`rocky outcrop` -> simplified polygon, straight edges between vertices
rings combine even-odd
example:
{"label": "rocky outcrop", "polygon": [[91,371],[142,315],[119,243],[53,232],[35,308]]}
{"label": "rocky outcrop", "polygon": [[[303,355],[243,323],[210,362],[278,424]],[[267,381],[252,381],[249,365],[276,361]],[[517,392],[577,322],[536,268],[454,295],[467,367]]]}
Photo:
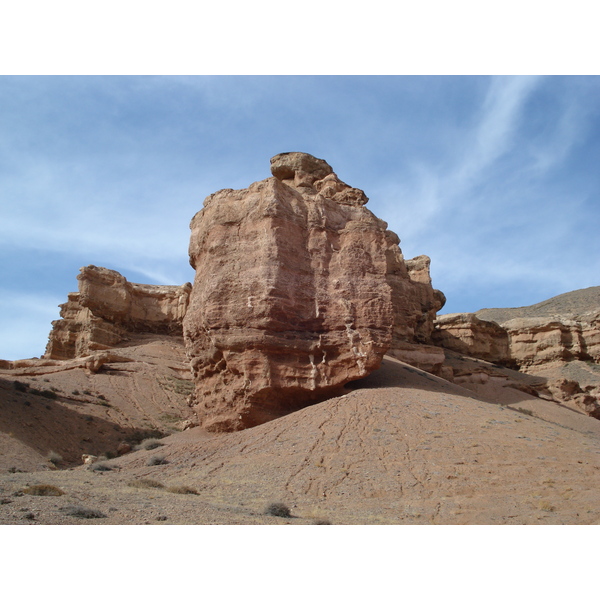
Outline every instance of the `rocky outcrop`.
{"label": "rocky outcrop", "polygon": [[480,319],[472,313],[454,313],[439,316],[435,322],[435,329],[432,335],[432,339],[437,345],[462,354],[506,366],[513,366],[509,344],[509,336],[506,330],[496,323]]}
{"label": "rocky outcrop", "polygon": [[187,307],[192,284],[180,286],[161,286],[130,283],[119,272],[91,265],[82,268],[78,276],[79,292],[68,294],[68,301],[61,306],[61,320],[54,321],[44,358],[61,360],[88,356],[95,351],[110,349],[124,341],[130,333],[139,332],[182,336],[182,323]]}
{"label": "rocky outcrop", "polygon": [[431,337],[437,312],[444,306],[446,299],[442,292],[432,288],[430,273],[430,259],[426,256],[421,256],[405,261],[398,245],[400,241],[394,232],[388,232],[391,242],[388,251],[388,268],[387,281],[392,291],[393,318],[392,343],[388,354],[398,359],[436,375],[451,378],[451,373],[443,367],[444,355],[439,348],[431,345]]}
{"label": "rocky outcrop", "polygon": [[[542,377],[545,383],[539,387],[543,396],[568,405],[589,415],[600,418],[600,373],[597,366],[600,362],[600,310],[581,310],[585,305],[584,300],[597,300],[597,287],[562,295],[534,306],[515,309],[486,309],[476,313],[442,315],[437,318],[432,338],[437,345],[461,354],[517,369],[522,372]],[[561,305],[579,309],[577,313],[559,312]],[[494,316],[498,322],[484,320],[476,315]]]}
{"label": "rocky outcrop", "polygon": [[577,321],[574,315],[565,315],[552,318],[542,317],[517,318],[506,321],[501,324],[480,319],[474,313],[457,313],[439,316],[435,322],[435,330],[432,337],[436,344],[454,351],[499,364],[516,367],[524,371],[533,367],[555,362],[566,362],[574,360],[586,360],[600,363],[600,313],[593,313]]}
{"label": "rocky outcrop", "polygon": [[203,427],[212,430],[234,430],[256,425],[339,392],[344,384],[363,377],[380,366],[383,355],[393,347],[429,340],[435,312],[443,304],[443,296],[432,289],[428,277],[428,258],[420,257],[409,270],[398,245],[399,238],[364,206],[368,200],[363,191],[341,182],[326,162],[304,153],[284,153],[271,159],[272,177],[242,190],[223,190],[209,196],[191,223],[190,261],[197,273],[184,324],[184,334],[196,386],[194,403]]}
{"label": "rocky outcrop", "polygon": [[550,362],[578,360],[590,360],[600,364],[600,312],[585,320],[578,320],[569,314],[556,318],[535,317],[514,319],[504,322],[501,326],[507,331],[510,341],[510,352],[515,361],[523,368]]}

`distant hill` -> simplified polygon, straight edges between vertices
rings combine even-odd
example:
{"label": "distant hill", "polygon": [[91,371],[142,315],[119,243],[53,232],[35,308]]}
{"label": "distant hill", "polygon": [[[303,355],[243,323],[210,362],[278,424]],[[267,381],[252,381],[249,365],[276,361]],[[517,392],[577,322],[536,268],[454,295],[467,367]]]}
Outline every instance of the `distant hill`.
{"label": "distant hill", "polygon": [[500,324],[509,320],[517,318],[540,317],[551,317],[555,315],[566,314],[581,315],[595,311],[600,311],[600,286],[595,286],[562,294],[530,306],[514,308],[501,308],[481,309],[475,313],[479,318],[489,321],[494,321]]}

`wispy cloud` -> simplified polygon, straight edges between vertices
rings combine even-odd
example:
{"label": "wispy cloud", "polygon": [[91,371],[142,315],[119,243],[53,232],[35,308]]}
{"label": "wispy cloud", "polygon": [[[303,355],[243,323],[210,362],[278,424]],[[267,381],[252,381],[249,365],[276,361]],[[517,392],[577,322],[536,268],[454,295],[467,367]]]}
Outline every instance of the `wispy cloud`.
{"label": "wispy cloud", "polygon": [[444,189],[453,196],[466,193],[471,186],[479,181],[498,159],[512,148],[524,104],[542,80],[537,77],[500,77],[493,78],[474,130],[465,136],[465,147],[460,161],[446,177]]}

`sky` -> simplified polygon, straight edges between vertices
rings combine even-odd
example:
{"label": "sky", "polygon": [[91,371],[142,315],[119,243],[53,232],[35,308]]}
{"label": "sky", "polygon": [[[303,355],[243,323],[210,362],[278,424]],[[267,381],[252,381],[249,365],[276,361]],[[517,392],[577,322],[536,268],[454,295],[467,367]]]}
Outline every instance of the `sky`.
{"label": "sky", "polygon": [[302,151],[326,160],[345,183],[363,189],[369,198],[368,208],[400,236],[404,256],[430,255],[433,285],[444,292],[448,302],[441,312],[469,312],[484,308],[530,305],[561,293],[600,284],[600,101],[600,77],[584,76],[247,76],[1,76],[0,86],[0,359],[15,359],[43,355],[50,328],[69,292],[76,291],[78,268],[92,264],[117,270],[136,283],[181,284],[194,279],[187,255],[190,221],[208,195],[222,188],[238,189],[270,176],[269,159],[279,152]]}

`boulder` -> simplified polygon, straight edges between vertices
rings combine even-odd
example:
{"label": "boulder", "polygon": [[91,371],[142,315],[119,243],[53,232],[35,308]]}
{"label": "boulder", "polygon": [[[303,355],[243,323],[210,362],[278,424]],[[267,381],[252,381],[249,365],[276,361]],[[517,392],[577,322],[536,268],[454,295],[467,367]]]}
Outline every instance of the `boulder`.
{"label": "boulder", "polygon": [[203,427],[213,431],[230,431],[256,425],[320,400],[340,393],[346,383],[364,377],[380,366],[383,356],[395,343],[427,342],[436,308],[441,307],[443,295],[435,292],[422,274],[429,267],[425,256],[419,262],[418,277],[412,280],[399,247],[399,238],[364,206],[368,200],[363,191],[343,183],[327,163],[306,153],[282,153],[271,159],[272,177],[240,190],[224,189],[209,196],[191,222],[190,262],[196,273],[188,310],[183,322],[184,336],[196,387],[192,401]]}

